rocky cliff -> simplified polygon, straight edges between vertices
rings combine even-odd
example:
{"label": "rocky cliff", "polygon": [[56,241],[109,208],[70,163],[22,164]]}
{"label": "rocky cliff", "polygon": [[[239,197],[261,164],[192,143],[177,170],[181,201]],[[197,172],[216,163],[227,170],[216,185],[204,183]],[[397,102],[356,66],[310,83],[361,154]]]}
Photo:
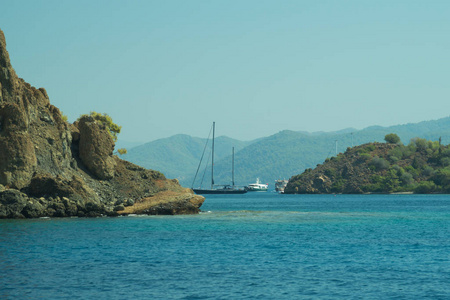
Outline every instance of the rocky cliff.
{"label": "rocky cliff", "polygon": [[[129,213],[166,214],[198,213],[204,198],[180,186],[176,180],[169,180],[159,172],[145,169],[113,156],[114,142],[106,128],[87,115],[73,124],[66,123],[58,108],[51,104],[46,91],[42,88],[36,89],[17,76],[11,65],[3,32],[0,29],[0,214],[0,218],[87,216],[116,215]],[[132,208],[142,207],[145,203],[146,210]]]}

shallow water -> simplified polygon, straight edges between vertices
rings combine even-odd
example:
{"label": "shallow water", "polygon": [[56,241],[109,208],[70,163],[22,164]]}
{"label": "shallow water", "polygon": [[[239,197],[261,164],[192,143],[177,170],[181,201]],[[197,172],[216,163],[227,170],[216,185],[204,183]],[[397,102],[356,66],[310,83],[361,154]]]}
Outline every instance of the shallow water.
{"label": "shallow water", "polygon": [[116,218],[76,219],[0,220],[0,298],[13,299],[34,299],[38,298],[83,299],[272,299],[384,299],[388,298],[407,299],[448,299],[450,295],[450,195],[281,195],[268,192],[239,195],[208,195],[200,215],[184,216],[141,216]]}

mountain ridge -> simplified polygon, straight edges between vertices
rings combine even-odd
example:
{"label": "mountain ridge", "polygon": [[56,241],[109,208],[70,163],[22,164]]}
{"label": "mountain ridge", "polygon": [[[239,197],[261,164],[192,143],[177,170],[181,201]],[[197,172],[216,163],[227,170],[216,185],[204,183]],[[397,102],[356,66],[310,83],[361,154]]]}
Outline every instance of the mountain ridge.
{"label": "mountain ridge", "polygon": [[[221,151],[216,151],[215,163],[215,182],[225,184],[231,184],[231,147],[235,145],[235,181],[237,185],[246,185],[260,178],[262,182],[269,183],[272,187],[275,179],[287,179],[321,163],[328,157],[335,155],[337,145],[338,153],[343,152],[349,147],[372,142],[383,142],[385,135],[392,132],[398,134],[403,141],[408,141],[412,138],[419,137],[436,141],[442,136],[442,144],[450,144],[450,116],[435,120],[430,120],[413,123],[401,124],[387,127],[379,126],[372,126],[357,130],[353,128],[346,128],[341,130],[329,132],[316,132],[312,133],[303,131],[283,130],[269,136],[246,142],[241,141],[230,138],[229,143],[223,143]],[[198,138],[197,154],[184,159],[178,160],[160,153],[154,156],[153,163],[142,164],[143,158],[152,154],[147,148],[151,148],[155,151],[155,145],[164,140],[173,148],[183,149],[184,145],[177,145],[177,141],[172,139],[174,136],[146,143],[146,147],[142,147],[138,156],[135,152],[135,148],[130,149],[127,159],[146,168],[162,170],[170,178],[177,178],[184,186],[191,186],[205,143],[206,139]],[[210,174],[206,170],[204,182],[210,182]],[[219,142],[222,137],[217,137],[216,142],[216,149]],[[165,148],[160,148],[162,153]],[[177,161],[176,165],[172,161]]]}

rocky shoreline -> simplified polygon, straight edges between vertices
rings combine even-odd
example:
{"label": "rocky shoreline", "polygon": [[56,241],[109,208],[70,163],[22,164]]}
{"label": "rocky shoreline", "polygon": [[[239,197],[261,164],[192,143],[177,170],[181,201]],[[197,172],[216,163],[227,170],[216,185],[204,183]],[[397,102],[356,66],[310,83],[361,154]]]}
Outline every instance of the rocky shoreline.
{"label": "rocky shoreline", "polygon": [[125,216],[133,214],[162,215],[197,214],[204,198],[193,194],[189,191],[175,195],[167,195],[167,193],[163,192],[139,200],[135,203],[133,199],[129,199],[98,203],[86,201],[79,201],[64,197],[29,197],[27,194],[15,189],[6,189],[0,184],[0,219],[17,219],[32,218],[55,217],[110,217]]}
{"label": "rocky shoreline", "polygon": [[[204,200],[202,196],[195,195],[192,190],[181,187],[177,180],[166,179],[159,171],[148,170],[121,159],[113,154],[115,144],[107,128],[89,116],[84,116],[71,125],[65,120],[58,108],[52,105],[45,89],[36,89],[17,76],[11,65],[4,35],[0,29],[0,218],[85,217],[112,216],[126,215],[128,211],[145,214],[186,214],[198,213]],[[147,208],[143,210],[136,209],[145,203]],[[158,201],[149,201],[149,199],[161,199]]]}

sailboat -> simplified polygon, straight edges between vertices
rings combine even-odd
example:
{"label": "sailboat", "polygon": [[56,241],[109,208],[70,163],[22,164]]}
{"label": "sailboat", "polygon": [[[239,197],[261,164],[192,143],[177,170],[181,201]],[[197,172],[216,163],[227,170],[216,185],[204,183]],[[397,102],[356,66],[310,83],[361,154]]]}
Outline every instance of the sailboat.
{"label": "sailboat", "polygon": [[[211,172],[211,189],[196,188],[192,188],[196,194],[243,194],[247,192],[247,190],[243,188],[239,188],[235,186],[234,177],[234,146],[232,149],[232,185],[214,185],[214,150],[215,128],[215,122],[213,122],[213,135],[212,139]],[[200,168],[201,160],[199,166]],[[195,177],[194,180],[195,182]]]}

